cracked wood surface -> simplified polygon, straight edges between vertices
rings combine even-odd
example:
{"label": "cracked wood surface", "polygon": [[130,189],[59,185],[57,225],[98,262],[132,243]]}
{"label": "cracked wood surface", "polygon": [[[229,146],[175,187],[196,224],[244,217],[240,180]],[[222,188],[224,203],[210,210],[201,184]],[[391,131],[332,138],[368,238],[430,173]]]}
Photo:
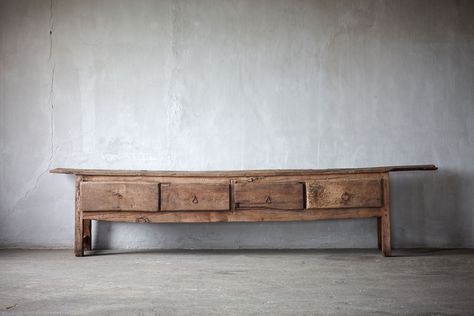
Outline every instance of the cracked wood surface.
{"label": "cracked wood surface", "polygon": [[236,177],[259,176],[288,176],[330,174],[347,174],[370,173],[380,173],[404,171],[438,170],[435,165],[401,165],[399,166],[387,166],[364,168],[319,169],[285,169],[263,170],[241,170],[219,171],[181,171],[125,170],[95,169],[58,168],[56,168],[49,171],[53,173],[83,175],[114,176],[163,176],[186,177]]}
{"label": "cracked wood surface", "polygon": [[81,182],[80,186],[82,207],[82,211],[120,211],[124,210],[133,211],[158,211],[159,207],[159,186],[155,183],[145,183],[101,182]]}
{"label": "cracked wood surface", "polygon": [[293,210],[300,210],[304,209],[304,183],[299,182],[281,183],[266,183],[238,182],[234,184],[234,190],[233,188],[235,209],[239,210],[246,209],[270,209]]}
{"label": "cracked wood surface", "polygon": [[196,183],[192,184],[166,183],[161,183],[161,211],[225,211],[230,209],[230,186],[227,184],[210,184]]}
{"label": "cracked wood surface", "polygon": [[313,181],[308,183],[307,198],[307,207],[311,209],[328,208],[343,208],[366,207],[382,207],[382,187],[380,179],[351,179],[325,180],[324,179]]}
{"label": "cracked wood surface", "polygon": [[306,221],[336,219],[365,218],[382,216],[381,210],[377,208],[358,208],[356,209],[306,210],[302,211],[287,210],[274,210],[252,209],[222,212],[223,211],[205,212],[182,211],[178,212],[84,212],[84,218],[97,220],[144,223],[198,223],[221,222],[260,222],[301,221]]}

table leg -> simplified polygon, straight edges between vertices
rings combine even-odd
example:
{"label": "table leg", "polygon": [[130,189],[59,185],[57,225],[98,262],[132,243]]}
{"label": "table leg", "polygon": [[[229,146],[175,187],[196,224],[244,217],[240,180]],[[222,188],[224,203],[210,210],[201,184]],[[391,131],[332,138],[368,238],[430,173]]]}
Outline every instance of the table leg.
{"label": "table leg", "polygon": [[76,188],[75,197],[75,239],[74,248],[75,256],[80,257],[84,255],[84,244],[83,240],[84,232],[84,222],[81,209],[80,202],[80,184],[82,180],[82,176],[76,176],[76,183],[75,190]]}
{"label": "table leg", "polygon": [[92,250],[92,229],[91,220],[83,220],[84,226],[84,233],[83,238],[84,246],[84,250]]}
{"label": "table leg", "polygon": [[382,232],[381,230],[382,226],[381,222],[381,217],[377,217],[377,230],[378,248],[380,250],[382,250]]}
{"label": "table leg", "polygon": [[391,257],[391,238],[390,215],[390,210],[389,187],[389,177],[388,173],[383,176],[383,187],[384,207],[382,212],[381,221],[381,242],[382,252],[385,257]]}

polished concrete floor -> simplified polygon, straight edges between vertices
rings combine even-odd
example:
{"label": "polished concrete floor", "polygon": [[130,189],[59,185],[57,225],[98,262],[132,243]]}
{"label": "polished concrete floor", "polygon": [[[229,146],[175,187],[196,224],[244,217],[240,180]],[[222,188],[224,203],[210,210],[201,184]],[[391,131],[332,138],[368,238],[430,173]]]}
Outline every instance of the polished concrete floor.
{"label": "polished concrete floor", "polygon": [[110,315],[316,315],[323,314],[348,315],[391,314],[444,315],[474,314],[474,250],[423,250],[395,251],[396,257],[384,258],[375,250],[358,250],[244,251],[177,251],[103,252],[99,255],[80,258],[73,257],[72,250],[0,250],[0,314],[9,315],[93,314]]}

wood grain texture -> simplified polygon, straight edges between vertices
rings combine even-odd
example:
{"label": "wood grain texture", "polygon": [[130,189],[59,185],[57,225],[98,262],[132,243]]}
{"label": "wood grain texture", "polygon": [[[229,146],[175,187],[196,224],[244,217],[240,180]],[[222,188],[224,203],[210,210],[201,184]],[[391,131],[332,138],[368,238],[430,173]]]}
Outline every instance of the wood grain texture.
{"label": "wood grain texture", "polygon": [[193,223],[228,222],[308,221],[376,217],[378,245],[384,256],[391,256],[389,171],[425,170],[437,170],[433,165],[349,169],[307,170],[276,170],[209,172],[182,172],[58,169],[50,171],[76,174],[75,239],[74,247],[76,256],[84,256],[84,248],[90,248],[91,238],[90,226],[91,220],[116,221],[143,223]]}
{"label": "wood grain texture", "polygon": [[308,183],[307,194],[307,208],[311,209],[340,208],[369,207],[382,207],[382,188],[380,179],[358,179],[356,180],[348,179],[346,180],[320,180]]}
{"label": "wood grain texture", "polygon": [[81,206],[83,211],[158,211],[159,203],[158,183],[145,183],[135,182],[131,183],[121,182],[81,182]]}
{"label": "wood grain texture", "polygon": [[161,186],[161,210],[164,211],[225,211],[230,209],[230,188],[229,184],[210,184],[194,183],[172,184],[167,184],[163,183]]}
{"label": "wood grain texture", "polygon": [[221,171],[163,171],[141,170],[118,170],[96,169],[57,168],[50,170],[51,173],[73,174],[82,175],[112,175],[135,176],[161,176],[184,177],[240,177],[263,176],[280,176],[303,175],[336,174],[374,173],[381,173],[397,171],[435,170],[437,170],[436,165],[402,165],[400,166],[388,166],[365,168],[352,168],[330,169],[286,169],[264,170],[243,170]]}
{"label": "wood grain texture", "polygon": [[248,209],[269,209],[292,210],[300,210],[304,209],[304,183],[251,183],[246,182],[242,183],[235,183],[233,191],[234,195],[235,210]]}
{"label": "wood grain texture", "polygon": [[218,222],[265,222],[296,221],[308,221],[328,219],[340,219],[359,218],[376,217],[381,215],[380,209],[372,208],[365,209],[307,210],[301,212],[277,210],[265,210],[259,209],[232,211],[223,212],[219,211],[209,212],[205,211],[201,212],[186,211],[176,212],[166,212],[162,211],[153,213],[149,212],[84,212],[84,218],[109,221],[160,223],[195,223]]}
{"label": "wood grain texture", "polygon": [[84,221],[83,219],[83,244],[84,250],[92,250],[92,221],[90,220],[85,219]]}
{"label": "wood grain texture", "polygon": [[83,238],[83,214],[81,210],[81,192],[80,185],[83,178],[78,174],[75,178],[75,223],[74,244],[74,248],[75,256],[80,257],[84,255]]}
{"label": "wood grain texture", "polygon": [[190,184],[188,183],[217,184],[232,185],[232,183],[242,183],[246,182],[251,183],[286,183],[297,182],[306,183],[319,180],[340,180],[349,179],[353,180],[360,179],[380,179],[380,173],[358,173],[356,174],[331,174],[309,175],[268,176],[236,177],[195,177],[191,178],[187,177],[178,177],[146,176],[136,176],[110,175],[106,176],[94,175],[86,175],[82,176],[84,182],[132,182],[155,183]]}
{"label": "wood grain texture", "polygon": [[391,249],[391,234],[390,211],[390,203],[389,180],[389,175],[385,174],[382,181],[383,185],[383,189],[384,207],[382,208],[381,223],[381,244],[382,252],[385,257],[390,257],[392,252]]}

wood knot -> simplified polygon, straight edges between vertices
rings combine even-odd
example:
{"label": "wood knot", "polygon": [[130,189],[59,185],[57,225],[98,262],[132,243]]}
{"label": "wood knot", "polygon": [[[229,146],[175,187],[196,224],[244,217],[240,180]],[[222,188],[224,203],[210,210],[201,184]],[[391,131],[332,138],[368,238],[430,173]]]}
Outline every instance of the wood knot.
{"label": "wood knot", "polygon": [[150,222],[149,218],[145,217],[140,217],[136,219],[136,222],[139,223],[150,223]]}
{"label": "wood knot", "polygon": [[313,195],[314,196],[323,191],[323,188],[319,185],[310,185],[309,187],[309,191],[310,195]]}
{"label": "wood knot", "polygon": [[249,177],[248,179],[247,177],[247,182],[254,182],[260,179],[260,177]]}
{"label": "wood knot", "polygon": [[124,198],[122,197],[124,196],[120,193],[118,192],[114,192],[112,193],[120,199]]}
{"label": "wood knot", "polygon": [[341,199],[346,202],[351,198],[349,197],[351,197],[349,193],[345,192],[341,195]]}

